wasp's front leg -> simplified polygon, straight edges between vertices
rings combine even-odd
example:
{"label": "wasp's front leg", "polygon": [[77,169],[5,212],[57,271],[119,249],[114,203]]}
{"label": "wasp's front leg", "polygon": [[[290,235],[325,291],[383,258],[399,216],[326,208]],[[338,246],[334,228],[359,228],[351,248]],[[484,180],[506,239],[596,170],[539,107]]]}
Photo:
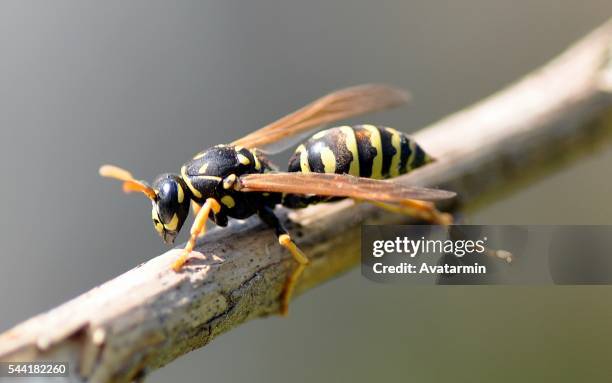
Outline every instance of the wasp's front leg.
{"label": "wasp's front leg", "polygon": [[193,251],[198,237],[204,234],[206,229],[206,223],[211,210],[216,214],[220,213],[221,208],[220,204],[213,198],[208,198],[198,211],[190,231],[190,238],[178,259],[172,264],[172,269],[177,272],[178,272],[188,259],[189,254]]}

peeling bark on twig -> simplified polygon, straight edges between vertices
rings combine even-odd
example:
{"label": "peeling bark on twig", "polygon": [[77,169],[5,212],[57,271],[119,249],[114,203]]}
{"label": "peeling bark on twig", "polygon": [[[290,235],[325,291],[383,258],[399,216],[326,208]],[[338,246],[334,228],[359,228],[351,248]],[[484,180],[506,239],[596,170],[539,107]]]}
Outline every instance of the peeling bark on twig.
{"label": "peeling bark on twig", "polygon": [[[193,349],[203,346],[216,336],[250,319],[276,313],[283,281],[294,262],[277,244],[273,233],[255,220],[211,232],[199,243],[198,250],[210,257],[191,259],[181,274],[172,272],[169,267],[176,254],[168,252],[48,312],[33,318],[0,335],[0,361],[53,360],[69,361],[72,372],[69,381],[122,382],[136,379]],[[449,117],[417,133],[414,138],[439,161],[402,178],[402,182],[424,186],[438,186],[459,192],[459,205],[472,208],[495,198],[495,194],[520,185],[608,140],[612,129],[612,24],[608,23],[584,39],[554,61],[509,88],[470,108]],[[286,224],[313,262],[304,273],[297,292],[302,292],[354,266],[359,260],[360,226],[364,223],[392,223],[405,222],[403,217],[394,216],[369,206],[345,201],[333,205],[319,206],[292,213],[293,220]]]}

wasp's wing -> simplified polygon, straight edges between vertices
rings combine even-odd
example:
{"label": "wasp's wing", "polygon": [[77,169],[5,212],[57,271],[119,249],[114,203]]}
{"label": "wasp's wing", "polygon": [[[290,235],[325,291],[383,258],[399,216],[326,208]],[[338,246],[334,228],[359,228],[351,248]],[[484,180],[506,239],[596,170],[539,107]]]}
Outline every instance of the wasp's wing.
{"label": "wasp's wing", "polygon": [[378,84],[366,84],[342,89],[331,93],[318,99],[298,110],[232,143],[233,145],[263,149],[270,144],[332,122],[364,114],[397,106],[406,103],[409,99],[409,95],[406,91],[390,86]]}
{"label": "wasp's wing", "polygon": [[396,182],[384,180],[378,180],[342,174],[306,173],[279,173],[249,174],[240,177],[240,191],[276,192],[293,194],[348,197],[358,199],[388,202],[399,202],[409,199],[415,200],[432,201],[453,198],[457,193],[443,190],[407,186]]}

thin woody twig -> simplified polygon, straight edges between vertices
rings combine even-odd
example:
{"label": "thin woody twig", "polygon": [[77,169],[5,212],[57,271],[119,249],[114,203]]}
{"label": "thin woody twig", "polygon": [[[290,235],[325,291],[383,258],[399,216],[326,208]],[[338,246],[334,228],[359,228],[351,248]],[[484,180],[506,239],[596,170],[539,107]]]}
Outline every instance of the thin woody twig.
{"label": "thin woody twig", "polygon": [[[134,380],[192,350],[205,345],[218,335],[250,319],[275,313],[278,309],[278,298],[287,273],[295,265],[277,243],[273,233],[255,220],[211,232],[199,244],[197,249],[208,257],[191,259],[181,273],[172,272],[169,267],[177,253],[168,252],[48,312],[35,317],[0,335],[0,361],[61,360],[70,362],[71,374],[67,381],[124,382]],[[401,178],[402,182],[424,186],[439,186],[459,193],[458,207],[473,209],[496,198],[496,193],[506,192],[578,156],[609,140],[612,130],[612,23],[607,23],[546,66],[499,93],[465,110],[451,116],[417,133],[414,138],[438,161]],[[364,223],[403,223],[405,218],[384,212],[369,205],[344,201],[336,204],[315,207],[293,213],[289,228],[312,260],[298,287],[298,292],[303,292],[358,264],[360,226]]]}

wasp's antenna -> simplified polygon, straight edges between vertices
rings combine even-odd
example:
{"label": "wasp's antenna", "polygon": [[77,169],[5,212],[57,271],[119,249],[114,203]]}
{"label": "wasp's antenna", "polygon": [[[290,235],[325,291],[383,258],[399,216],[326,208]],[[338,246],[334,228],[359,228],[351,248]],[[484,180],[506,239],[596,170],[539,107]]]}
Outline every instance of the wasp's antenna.
{"label": "wasp's antenna", "polygon": [[134,192],[141,192],[150,199],[154,201],[157,196],[153,188],[141,181],[135,179],[129,171],[113,165],[102,165],[99,170],[99,174],[104,177],[117,179],[118,180],[123,181],[123,189],[125,193]]}

